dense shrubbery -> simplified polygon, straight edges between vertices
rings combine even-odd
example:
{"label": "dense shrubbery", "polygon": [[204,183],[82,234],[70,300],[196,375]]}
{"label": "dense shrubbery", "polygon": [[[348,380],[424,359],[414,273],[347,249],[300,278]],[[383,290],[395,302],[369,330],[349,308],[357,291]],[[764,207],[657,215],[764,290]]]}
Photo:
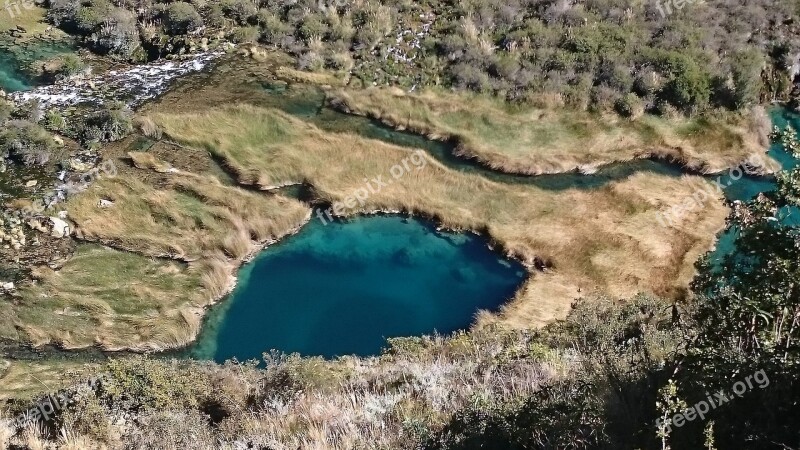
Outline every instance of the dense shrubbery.
{"label": "dense shrubbery", "polygon": [[[308,70],[348,70],[362,83],[395,84],[407,87],[436,84],[502,95],[509,99],[583,108],[616,109],[628,116],[640,108],[659,113],[674,107],[689,114],[710,107],[742,108],[775,95],[788,96],[791,83],[786,69],[795,63],[791,58],[800,50],[800,39],[793,27],[797,17],[789,2],[731,0],[689,4],[665,18],[658,13],[653,2],[618,0],[575,2],[532,0],[412,3],[398,0],[337,2],[338,8],[317,1],[229,0],[218,2],[123,1],[112,3],[107,0],[52,0],[49,16],[54,23],[79,34],[96,50],[133,59],[196,48],[195,37],[214,37],[219,30],[237,42],[262,42],[296,55],[299,67]],[[761,73],[771,80],[765,87]]]}

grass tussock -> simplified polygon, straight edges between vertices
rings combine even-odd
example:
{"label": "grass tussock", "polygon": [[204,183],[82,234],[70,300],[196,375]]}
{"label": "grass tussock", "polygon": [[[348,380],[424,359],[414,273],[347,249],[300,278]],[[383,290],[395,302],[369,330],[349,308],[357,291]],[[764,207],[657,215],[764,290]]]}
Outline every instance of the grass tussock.
{"label": "grass tussock", "polygon": [[202,289],[200,270],[192,264],[154,258],[93,245],[82,245],[66,265],[58,271],[39,269],[37,283],[25,286],[20,291],[22,302],[14,307],[15,322],[34,344],[39,345],[55,342],[66,348],[76,348],[97,344],[108,349],[136,348],[141,349],[160,349],[162,343],[156,336],[164,330],[183,329],[180,313],[183,308],[204,306],[210,300]]}
{"label": "grass tussock", "polygon": [[459,144],[455,153],[467,158],[473,158],[494,169],[510,173],[537,174],[566,172],[578,169],[585,170],[611,163],[639,158],[656,157],[679,162],[698,171],[717,172],[740,164],[754,154],[763,156],[770,122],[761,108],[740,113],[722,113],[693,118],[668,119],[650,115],[644,115],[631,120],[612,114],[600,114],[554,107],[524,107],[509,105],[490,97],[467,94],[456,94],[430,90],[412,95],[398,89],[371,88],[363,90],[340,90],[330,94],[332,105],[349,112],[372,117],[398,128],[414,130],[435,139],[455,139]]}
{"label": "grass tussock", "polygon": [[[250,237],[258,237],[260,241],[277,238],[291,231],[304,221],[308,211],[302,203],[277,196],[267,196],[223,185],[213,179],[180,173],[169,177],[167,188],[155,189],[131,174],[101,180],[87,192],[71,200],[67,206],[71,218],[76,224],[76,233],[84,239],[97,241],[152,256],[194,261],[201,259],[204,253],[222,249],[235,259],[241,259],[260,245]],[[110,199],[115,203],[111,208],[97,208],[101,199]]]}
{"label": "grass tussock", "polygon": [[140,169],[152,170],[159,173],[168,173],[172,168],[169,164],[163,161],[159,160],[156,156],[151,153],[143,152],[129,152],[128,156],[136,167]]}
{"label": "grass tussock", "polygon": [[[693,262],[712,245],[713,237],[723,226],[727,210],[720,201],[709,201],[706,208],[687,214],[678,228],[666,228],[659,224],[658,211],[684,201],[707,182],[698,177],[686,176],[680,179],[643,172],[592,191],[577,190],[549,191],[530,186],[501,184],[446,168],[434,160],[427,158],[425,168],[413,169],[369,197],[363,205],[347,210],[347,215],[378,210],[407,211],[435,218],[447,228],[485,230],[505,251],[533,266],[536,257],[554,262],[547,272],[535,274],[512,305],[514,314],[503,315],[513,325],[528,326],[565,315],[570,304],[580,293],[603,291],[622,298],[643,291],[677,297],[693,275]],[[188,146],[208,150],[238,172],[239,181],[265,187],[308,181],[325,201],[342,201],[364,186],[364,180],[380,176],[390,178],[391,168],[410,156],[409,150],[353,135],[328,133],[279,111],[251,106],[223,106],[192,114],[150,114],[167,136]]]}
{"label": "grass tussock", "polygon": [[162,130],[150,119],[146,117],[142,117],[135,120],[135,125],[140,131],[143,135],[149,138],[156,139],[160,139],[162,136]]}

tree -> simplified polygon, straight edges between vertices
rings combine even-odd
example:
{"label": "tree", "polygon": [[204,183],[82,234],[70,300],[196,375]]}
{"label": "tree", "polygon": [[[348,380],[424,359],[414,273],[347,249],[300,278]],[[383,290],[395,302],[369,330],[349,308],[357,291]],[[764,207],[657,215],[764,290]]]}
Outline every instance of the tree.
{"label": "tree", "polygon": [[745,108],[758,103],[763,85],[761,76],[765,63],[763,56],[753,48],[736,53],[733,57],[732,62],[733,95],[736,108]]}

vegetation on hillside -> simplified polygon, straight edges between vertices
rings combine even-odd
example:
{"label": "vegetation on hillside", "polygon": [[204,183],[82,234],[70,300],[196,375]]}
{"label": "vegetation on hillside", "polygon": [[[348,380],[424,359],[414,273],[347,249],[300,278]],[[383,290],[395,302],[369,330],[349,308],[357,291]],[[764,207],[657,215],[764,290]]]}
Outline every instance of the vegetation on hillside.
{"label": "vegetation on hillside", "polygon": [[615,110],[624,116],[643,110],[665,115],[700,112],[710,108],[740,109],[775,97],[788,98],[793,82],[788,71],[800,47],[796,28],[797,12],[790,2],[732,0],[708,2],[688,2],[662,16],[656,2],[617,0],[568,2],[559,0],[515,0],[496,3],[484,0],[411,2],[398,0],[376,1],[361,0],[328,2],[315,0],[283,1],[276,0],[168,1],[50,0],[49,21],[81,37],[93,50],[127,59],[141,60],[204,48],[211,38],[266,44],[295,55],[299,69],[315,71],[329,69],[351,74],[359,85],[397,85],[409,88],[436,85],[496,94],[510,100],[529,102],[541,106],[568,106],[578,109]]}
{"label": "vegetation on hillside", "polygon": [[[800,449],[800,346],[800,238],[794,218],[800,206],[800,168],[778,174],[776,190],[734,205],[727,224],[740,251],[700,262],[696,278],[691,263],[706,250],[728,211],[717,201],[684,218],[679,228],[660,228],[657,212],[693,195],[706,181],[640,173],[593,190],[548,191],[534,186],[502,184],[429,161],[424,170],[411,172],[352,211],[399,210],[431,216],[447,227],[481,231],[538,270],[499,317],[480,317],[476,330],[451,336],[394,339],[380,357],[331,360],[267,353],[261,362],[224,364],[119,357],[97,368],[95,382],[71,385],[56,396],[70,401],[35,424],[11,421],[54,397],[26,396],[6,404],[0,419],[0,448],[218,448],[619,449]],[[626,120],[594,114],[585,142],[620,130],[604,128],[601,119],[636,133],[615,149],[636,146],[644,134],[683,138],[693,150],[715,143],[713,156],[727,160],[757,143],[740,139],[734,113],[765,101],[792,97],[792,67],[799,49],[796,6],[789,2],[746,1],[688,2],[662,17],[657,3],[623,0],[466,2],[221,0],[216,1],[49,0],[49,21],[75,34],[95,51],[135,62],[205,48],[211,39],[268,44],[291,54],[301,71],[338,71],[352,90],[373,84],[394,85],[414,91],[430,86],[483,93],[525,105],[519,110],[548,112],[559,106],[577,110],[573,118],[612,110]],[[0,100],[0,157],[23,168],[66,168],[74,164],[60,134],[119,161],[119,176],[102,179],[65,205],[83,243],[55,271],[40,263],[30,282],[0,299],[0,339],[72,347],[98,344],[106,348],[157,349],[185,344],[198,332],[202,308],[228,290],[234,268],[266,242],[281,237],[306,220],[310,208],[300,202],[224,184],[196,166],[221,161],[239,184],[266,188],[303,182],[319,202],[343,201],[370,176],[385,175],[409,150],[354,135],[329,132],[258,102],[257,95],[236,106],[236,85],[215,97],[200,95],[149,109],[134,132],[132,113],[119,104],[69,119],[32,105],[13,107]],[[509,132],[528,124],[495,99],[475,98],[499,112],[489,118],[438,104],[423,93],[395,97],[394,124],[460,138],[475,150],[493,139],[511,139],[511,152],[537,140]],[[339,104],[385,120],[369,91],[343,91]],[[798,150],[794,129],[773,134],[790,150]],[[735,386],[758,373],[769,379],[740,393]],[[699,417],[688,409],[713,398],[719,403]],[[659,122],[679,116],[686,128],[658,129]],[[328,72],[311,76],[282,69],[296,78],[329,80]],[[64,61],[62,76],[78,70],[73,61]],[[563,318],[538,331],[530,326]],[[697,135],[720,123],[711,136]]]}

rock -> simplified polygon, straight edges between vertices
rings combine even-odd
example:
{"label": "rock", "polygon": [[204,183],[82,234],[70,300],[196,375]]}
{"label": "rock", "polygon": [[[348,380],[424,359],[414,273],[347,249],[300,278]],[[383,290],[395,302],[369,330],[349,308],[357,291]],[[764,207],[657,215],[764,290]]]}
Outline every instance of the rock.
{"label": "rock", "polygon": [[77,172],[83,173],[87,172],[92,168],[89,164],[82,162],[79,160],[75,158],[71,159],[70,159],[69,163],[71,169]]}
{"label": "rock", "polygon": [[63,238],[71,234],[71,228],[69,224],[65,221],[57,217],[50,217],[50,220],[53,225],[53,229],[51,235],[57,238]]}
{"label": "rock", "polygon": [[12,282],[0,282],[0,289],[4,292],[13,292],[15,289],[15,284]]}
{"label": "rock", "polygon": [[101,208],[108,208],[114,206],[114,202],[110,200],[105,199],[101,199],[98,206]]}
{"label": "rock", "polygon": [[25,185],[26,188],[30,188],[35,187],[38,183],[38,181],[36,180],[29,180]]}
{"label": "rock", "polygon": [[36,219],[32,219],[27,223],[29,227],[35,230],[44,233],[48,233],[48,229],[38,220]]}

